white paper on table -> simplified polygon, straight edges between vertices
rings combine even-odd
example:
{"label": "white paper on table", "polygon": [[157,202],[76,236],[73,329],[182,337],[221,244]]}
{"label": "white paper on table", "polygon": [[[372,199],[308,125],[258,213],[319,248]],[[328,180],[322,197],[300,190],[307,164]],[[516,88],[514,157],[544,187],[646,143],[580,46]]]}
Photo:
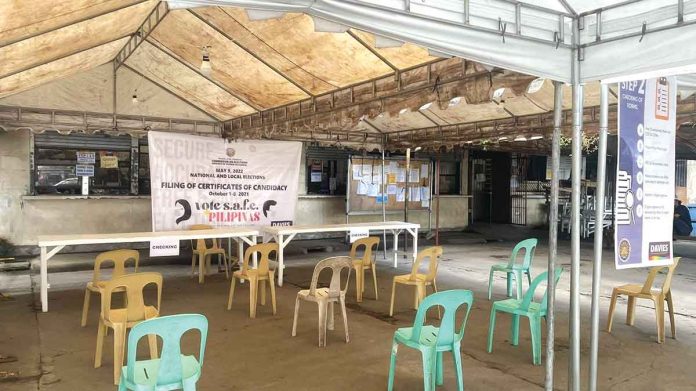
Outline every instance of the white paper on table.
{"label": "white paper on table", "polygon": [[397,193],[397,185],[393,184],[389,184],[388,186],[387,184],[387,194],[390,195],[396,195]]}
{"label": "white paper on table", "polygon": [[419,187],[410,187],[409,190],[409,201],[414,202],[420,202],[421,200],[421,188]]}
{"label": "white paper on table", "polygon": [[357,194],[360,195],[364,195],[368,194],[368,184],[365,182],[361,180],[358,184],[357,190]]}
{"label": "white paper on table", "polygon": [[420,182],[419,181],[420,178],[418,169],[411,169],[410,171],[409,182],[414,183]]}
{"label": "white paper on table", "polygon": [[428,164],[422,164],[421,166],[420,175],[422,178],[426,178],[429,177],[429,168]]}
{"label": "white paper on table", "polygon": [[375,183],[372,183],[368,185],[368,190],[367,195],[371,197],[375,197],[379,196],[380,192],[380,185]]}
{"label": "white paper on table", "polygon": [[430,200],[428,199],[422,199],[421,202],[421,206],[425,208],[428,208],[430,205]]}
{"label": "white paper on table", "polygon": [[396,195],[396,201],[399,202],[404,202],[405,200],[405,188],[403,187],[398,187],[398,189]]}
{"label": "white paper on table", "polygon": [[430,200],[430,191],[429,187],[421,187],[421,199],[424,200]]}
{"label": "white paper on table", "polygon": [[404,168],[398,168],[397,171],[397,176],[396,181],[399,182],[406,182],[406,169]]}

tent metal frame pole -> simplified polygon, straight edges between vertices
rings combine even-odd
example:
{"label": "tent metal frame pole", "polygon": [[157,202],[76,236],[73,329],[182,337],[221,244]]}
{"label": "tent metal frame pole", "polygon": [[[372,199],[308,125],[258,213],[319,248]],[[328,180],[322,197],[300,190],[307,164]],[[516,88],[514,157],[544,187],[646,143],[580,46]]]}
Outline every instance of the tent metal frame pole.
{"label": "tent metal frame pole", "polygon": [[592,283],[591,329],[590,367],[589,380],[589,391],[597,391],[598,354],[599,334],[599,305],[602,262],[604,215],[605,209],[606,163],[608,123],[608,116],[609,86],[606,84],[600,84],[600,123],[598,145],[597,184],[595,196],[595,219],[594,242],[594,257]]}
{"label": "tent metal frame pole", "polygon": [[[580,276],[580,207],[582,146],[583,108],[583,87],[580,83],[581,78],[580,71],[580,48],[573,50],[572,64],[572,108],[573,112],[572,141],[572,175],[571,198],[571,260],[570,293],[569,358],[569,391],[580,391],[580,298],[579,294]],[[579,43],[580,37],[579,21],[576,17],[573,22],[573,40],[575,44]]]}
{"label": "tent metal frame pole", "polygon": [[546,350],[545,391],[553,391],[554,377],[555,329],[555,274],[557,251],[558,221],[559,180],[560,160],[560,140],[563,117],[563,83],[554,81],[554,126],[552,138],[551,160],[552,172],[550,187],[549,230],[548,258],[547,307],[546,325],[547,323]]}

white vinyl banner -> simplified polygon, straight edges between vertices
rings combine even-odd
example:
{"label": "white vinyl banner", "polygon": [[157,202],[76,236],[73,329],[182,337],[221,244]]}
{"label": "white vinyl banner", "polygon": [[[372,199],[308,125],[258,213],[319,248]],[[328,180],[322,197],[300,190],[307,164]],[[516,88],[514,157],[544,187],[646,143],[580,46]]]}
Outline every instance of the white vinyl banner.
{"label": "white vinyl banner", "polygon": [[617,269],[671,265],[673,254],[672,242],[675,183],[676,90],[676,79],[672,77],[659,78],[619,83],[619,144],[616,187],[615,242],[615,263]]}
{"label": "white vinyl banner", "polygon": [[293,225],[296,205],[302,144],[297,142],[263,141],[247,141],[231,142],[224,139],[162,132],[148,132],[151,184],[152,214],[153,231],[175,230],[184,229],[194,224],[208,224],[214,226],[255,225]]}

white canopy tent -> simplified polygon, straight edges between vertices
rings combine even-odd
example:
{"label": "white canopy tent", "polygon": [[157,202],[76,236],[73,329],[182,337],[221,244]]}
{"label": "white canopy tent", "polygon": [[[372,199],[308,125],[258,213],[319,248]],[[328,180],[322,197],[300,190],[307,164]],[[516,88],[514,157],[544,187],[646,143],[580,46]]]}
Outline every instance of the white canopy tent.
{"label": "white canopy tent", "polygon": [[[583,124],[583,84],[592,81],[610,82],[659,76],[687,74],[696,72],[696,52],[693,48],[696,35],[696,0],[412,0],[168,0],[171,8],[185,8],[210,5],[236,6],[260,12],[259,18],[273,18],[284,12],[302,12],[330,22],[337,31],[351,27],[370,32],[393,41],[409,42],[443,53],[486,64],[557,81],[552,159],[554,178],[558,170],[562,94],[561,83],[571,83],[573,88],[572,214],[569,390],[580,391],[580,306],[579,302],[580,244],[579,232],[581,143]],[[556,251],[556,211],[550,211],[549,256],[549,292],[547,324],[546,390],[553,390],[554,300],[554,275]],[[599,286],[601,275],[602,235],[596,235],[593,277],[591,346],[589,389],[596,390],[598,346]],[[609,89],[606,83],[601,88],[599,154],[597,186],[598,199],[603,199],[606,167],[606,139],[608,124]],[[555,205],[558,195],[557,179],[552,179],[550,204]],[[596,208],[596,224],[602,227],[603,205],[601,201]],[[692,76],[682,80],[687,94],[695,85]]]}

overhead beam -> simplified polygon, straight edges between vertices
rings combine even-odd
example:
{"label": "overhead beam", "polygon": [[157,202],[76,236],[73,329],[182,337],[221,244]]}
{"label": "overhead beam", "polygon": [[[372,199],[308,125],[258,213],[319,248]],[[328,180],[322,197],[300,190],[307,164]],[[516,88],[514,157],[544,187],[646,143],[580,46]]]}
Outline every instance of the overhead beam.
{"label": "overhead beam", "polygon": [[217,26],[198,14],[193,10],[189,9],[189,12],[211,28],[221,35],[262,63],[289,82],[291,83],[301,90],[310,97],[314,96],[310,91],[278,69],[274,66],[263,59],[254,52],[250,50],[232,37],[223,30],[217,27]]}
{"label": "overhead beam", "polygon": [[0,48],[7,46],[26,40],[45,34],[76,24],[84,22],[90,20],[95,19],[108,14],[114,12],[127,8],[135,6],[150,0],[140,0],[129,4],[125,4],[115,8],[104,11],[94,15],[81,18],[80,19],[61,24],[50,29],[44,31],[36,32],[26,36],[8,41],[2,44],[0,44]]}
{"label": "overhead beam", "polygon": [[385,57],[381,54],[373,47],[356,34],[349,28],[347,31],[348,34],[369,51],[378,58],[385,64],[391,68],[395,73],[398,78],[400,70],[392,63]]}
{"label": "overhead beam", "polygon": [[193,107],[202,113],[215,120],[219,120],[221,119],[212,114],[208,112],[203,108],[194,103],[187,100],[182,97],[175,91],[170,88],[165,86],[124,63],[121,65],[126,69],[147,80],[162,89],[168,92],[183,102]]}
{"label": "overhead beam", "polygon": [[132,35],[130,39],[116,56],[114,62],[116,71],[122,65],[123,65],[130,56],[138,47],[150,34],[159,24],[165,17],[169,11],[167,3],[161,0],[150,13],[138,29]]}
{"label": "overhead beam", "polygon": [[85,48],[57,56],[39,63],[30,65],[8,73],[0,75],[0,79],[6,78],[50,63],[61,60],[65,58],[85,52],[99,47],[105,45],[121,40],[129,36],[130,34],[125,35],[117,37],[117,38],[95,44]]}
{"label": "overhead beam", "polygon": [[372,123],[369,119],[365,118],[361,120],[369,127],[374,130],[382,134],[384,134],[384,132],[378,127]]}
{"label": "overhead beam", "polygon": [[257,111],[265,110],[247,99],[240,96],[224,84],[215,80],[215,79],[202,73],[199,68],[195,67],[168,49],[168,47],[166,50],[160,42],[152,39],[147,39],[148,43],[162,52],[166,55],[183,65],[208,81],[212,83],[230,95],[251,107]]}

